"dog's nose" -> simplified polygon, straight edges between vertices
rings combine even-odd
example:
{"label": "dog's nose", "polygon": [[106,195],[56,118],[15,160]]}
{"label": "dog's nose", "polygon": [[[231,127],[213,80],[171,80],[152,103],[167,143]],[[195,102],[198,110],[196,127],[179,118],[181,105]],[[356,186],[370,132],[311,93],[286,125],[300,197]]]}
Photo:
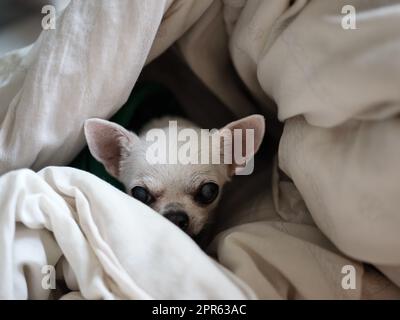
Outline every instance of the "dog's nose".
{"label": "dog's nose", "polygon": [[163,215],[166,218],[176,225],[184,231],[186,231],[188,227],[189,223],[189,217],[186,212],[182,211],[169,211]]}

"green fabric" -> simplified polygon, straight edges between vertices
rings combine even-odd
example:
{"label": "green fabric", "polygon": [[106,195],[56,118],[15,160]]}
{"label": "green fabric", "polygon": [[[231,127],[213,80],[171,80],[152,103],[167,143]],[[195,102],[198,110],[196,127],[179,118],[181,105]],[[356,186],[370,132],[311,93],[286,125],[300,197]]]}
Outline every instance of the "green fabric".
{"label": "green fabric", "polygon": [[[115,115],[110,120],[130,130],[136,131],[146,122],[152,118],[156,118],[165,115],[183,115],[179,105],[172,93],[168,89],[161,85],[156,83],[141,83],[136,85],[127,101]],[[95,175],[123,191],[124,191],[123,185],[109,174],[108,174],[103,165],[94,159],[86,146],[71,163],[70,166],[89,172]]]}

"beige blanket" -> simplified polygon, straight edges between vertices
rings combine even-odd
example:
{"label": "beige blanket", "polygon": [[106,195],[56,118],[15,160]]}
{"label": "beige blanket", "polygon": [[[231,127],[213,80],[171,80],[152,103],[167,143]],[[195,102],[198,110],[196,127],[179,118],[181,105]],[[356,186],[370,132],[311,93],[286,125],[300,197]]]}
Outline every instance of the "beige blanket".
{"label": "beige blanket", "polygon": [[[216,266],[177,230],[157,218],[148,223],[142,220],[148,209],[86,174],[62,168],[51,168],[36,174],[22,170],[0,177],[2,231],[8,238],[3,237],[0,249],[1,267],[11,278],[1,285],[0,296],[8,298],[44,298],[49,292],[35,291],[42,279],[25,271],[17,261],[29,261],[28,249],[34,242],[41,252],[52,249],[53,255],[43,255],[39,263],[66,265],[63,276],[70,288],[84,298],[183,298],[188,297],[211,298],[327,298],[353,299],[366,298],[400,298],[400,255],[399,172],[397,165],[400,159],[399,131],[400,32],[398,28],[400,5],[397,1],[308,1],[204,0],[146,1],[72,1],[58,19],[56,30],[44,31],[33,46],[2,57],[0,61],[0,173],[26,167],[35,169],[68,163],[83,146],[82,122],[92,116],[109,118],[127,98],[145,62],[150,62],[178,39],[179,50],[192,69],[207,87],[237,116],[262,111],[271,121],[275,115],[285,124],[275,163],[258,160],[255,175],[240,178],[240,187],[227,190],[220,212],[217,234],[208,251],[227,269]],[[137,221],[142,229],[142,246],[131,248],[124,237],[119,238],[119,228],[127,218],[133,231]],[[80,231],[58,230],[41,218],[30,216],[31,212],[47,212],[49,203],[56,203],[49,212],[60,219],[69,219],[71,228]],[[345,30],[341,27],[342,7],[350,2],[357,10],[357,30]],[[76,214],[84,209],[74,204],[76,197],[59,189],[60,184],[92,200],[84,215],[94,223],[89,225]],[[177,273],[176,260],[189,269],[198,263],[208,267],[209,272],[190,271],[185,277]],[[74,244],[59,240],[70,236],[85,251],[73,259],[69,253]],[[110,216],[116,206],[126,212],[134,208],[133,217]],[[154,279],[162,279],[165,290],[157,294],[153,289]],[[104,197],[92,197],[98,188],[109,194],[109,203],[103,205]],[[92,237],[94,226],[102,231],[95,242]],[[174,243],[159,241],[160,234],[174,239]],[[159,256],[153,252],[163,253],[163,267],[157,266]],[[266,136],[274,137],[278,134],[270,129]],[[168,254],[182,248],[182,255]],[[25,233],[33,232],[27,242]],[[36,202],[44,196],[50,200]],[[103,249],[98,249],[99,238]]]}

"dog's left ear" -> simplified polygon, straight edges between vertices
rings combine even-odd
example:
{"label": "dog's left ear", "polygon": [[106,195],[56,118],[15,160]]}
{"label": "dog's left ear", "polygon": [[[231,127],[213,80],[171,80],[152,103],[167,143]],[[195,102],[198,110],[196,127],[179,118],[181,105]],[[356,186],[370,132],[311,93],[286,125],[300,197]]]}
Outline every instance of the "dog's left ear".
{"label": "dog's left ear", "polygon": [[[255,154],[258,150],[262,142],[265,132],[265,118],[261,115],[255,114],[230,123],[223,127],[220,131],[222,135],[227,134],[234,138],[230,141],[225,138],[221,140],[223,144],[221,147],[223,151],[222,153],[231,152],[232,163],[229,167],[229,174],[232,175],[239,172],[245,165]],[[253,135],[253,139],[249,138]]]}
{"label": "dog's left ear", "polygon": [[120,163],[123,157],[127,156],[133,143],[139,139],[134,133],[130,132],[121,126],[117,124],[101,119],[90,119],[85,121],[84,127],[84,131],[88,146],[91,153],[95,159],[103,164],[108,172],[113,176],[117,178],[119,177]]}

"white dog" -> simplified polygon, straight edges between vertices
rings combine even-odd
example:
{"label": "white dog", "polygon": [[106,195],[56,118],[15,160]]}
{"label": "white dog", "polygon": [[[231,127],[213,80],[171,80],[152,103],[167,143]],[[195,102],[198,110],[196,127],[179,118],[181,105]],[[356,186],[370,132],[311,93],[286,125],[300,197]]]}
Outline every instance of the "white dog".
{"label": "white dog", "polygon": [[[108,172],[124,184],[128,194],[149,206],[175,224],[190,235],[195,236],[200,232],[207,222],[220,197],[223,185],[243,166],[243,162],[239,164],[232,155],[239,152],[247,164],[257,151],[263,139],[265,128],[265,121],[262,115],[253,115],[230,123],[221,130],[214,132],[201,129],[185,119],[173,119],[165,117],[151,122],[142,130],[139,136],[114,123],[99,119],[90,119],[85,122],[84,131],[90,151],[94,158],[103,164]],[[149,156],[149,150],[154,149],[154,133],[161,133],[165,135],[163,142],[164,146],[169,153],[177,152],[181,155],[188,152],[193,156],[205,155],[206,161],[182,161],[178,156],[172,157],[178,161],[161,163],[153,163]],[[220,161],[216,163],[211,161],[213,152],[225,156],[228,152],[232,161]],[[252,132],[253,138],[249,149],[249,141],[236,133],[245,133]],[[190,137],[195,135],[194,139],[185,142],[179,139],[181,132]],[[233,141],[226,138],[226,132],[232,133]],[[175,121],[175,126],[171,126],[171,121]],[[186,130],[191,128],[192,135]],[[239,140],[235,142],[236,136]]]}

